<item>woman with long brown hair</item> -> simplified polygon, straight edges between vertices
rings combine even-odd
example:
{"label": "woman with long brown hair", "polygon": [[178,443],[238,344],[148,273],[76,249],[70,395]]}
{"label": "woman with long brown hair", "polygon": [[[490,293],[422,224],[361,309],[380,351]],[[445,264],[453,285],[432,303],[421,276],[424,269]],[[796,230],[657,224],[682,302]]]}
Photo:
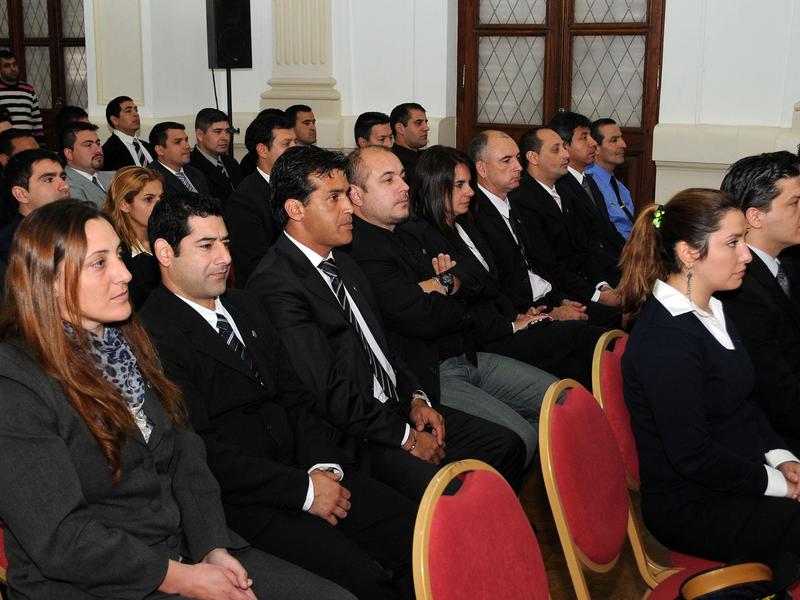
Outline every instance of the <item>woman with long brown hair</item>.
{"label": "woman with long brown hair", "polygon": [[713,293],[739,288],[751,255],[744,241],[745,219],[733,199],[716,189],[687,189],[662,206],[653,205],[641,211],[622,254],[623,278],[618,288],[626,321],[634,323],[623,360],[624,389],[640,459],[643,516],[648,527],[664,545],[679,551],[720,561],[739,559],[769,561],[777,553],[787,551],[800,555],[800,462],[789,451],[750,396],[754,380],[752,363],[737,331]]}
{"label": "woman with long brown hair", "polygon": [[[165,378],[147,335],[132,314],[127,291],[130,275],[119,257],[120,241],[110,223],[92,204],[65,199],[37,209],[22,222],[14,238],[8,266],[4,306],[0,318],[0,512],[9,564],[7,573],[10,598],[63,599],[116,598],[157,599],[173,594],[190,598],[252,600],[258,597],[319,597],[306,591],[320,580],[299,569],[254,550],[226,529],[219,489],[206,464],[203,442],[186,426],[186,411],[179,389]],[[286,588],[285,575],[297,588]]]}
{"label": "woman with long brown hair", "polygon": [[140,308],[153,288],[160,284],[160,276],[157,263],[152,254],[147,233],[147,223],[151,212],[163,193],[163,176],[158,172],[138,166],[127,166],[118,170],[112,179],[102,209],[109,217],[122,242],[122,259],[134,278],[128,289],[135,309]]}

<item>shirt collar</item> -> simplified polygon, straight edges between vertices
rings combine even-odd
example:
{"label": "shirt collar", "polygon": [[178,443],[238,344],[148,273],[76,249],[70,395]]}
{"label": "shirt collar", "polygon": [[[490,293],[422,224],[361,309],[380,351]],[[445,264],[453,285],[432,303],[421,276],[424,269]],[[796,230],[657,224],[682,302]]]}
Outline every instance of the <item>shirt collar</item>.
{"label": "shirt collar", "polygon": [[753,253],[754,253],[762,260],[774,277],[777,277],[780,262],[777,258],[772,256],[760,249],[748,244],[748,246]]}
{"label": "shirt collar", "polygon": [[221,159],[218,159],[212,157],[199,147],[199,145],[195,145],[195,149],[204,157],[210,162],[214,165],[216,166],[219,160],[221,163]]}
{"label": "shirt collar", "polygon": [[548,186],[540,181],[534,178],[534,182],[535,181],[552,196],[558,196],[557,190],[556,189],[554,185],[552,188]]}
{"label": "shirt collar", "polygon": [[568,166],[568,172],[582,185],[584,177],[584,173],[582,173],[570,166]]}
{"label": "shirt collar", "polygon": [[135,136],[131,136],[119,130],[113,130],[113,134],[120,138],[122,141],[128,145],[132,145],[134,140],[140,141]]}
{"label": "shirt collar", "polygon": [[284,230],[284,235],[302,252],[315,268],[319,268],[319,264],[325,260],[332,259],[332,250],[325,258],[295,239]]}
{"label": "shirt collar", "polygon": [[721,301],[712,296],[709,301],[710,314],[699,307],[682,293],[662,280],[657,280],[653,289],[653,295],[667,310],[673,317],[692,312],[701,317],[708,317],[712,315],[724,324],[724,315]]}
{"label": "shirt collar", "polygon": [[257,172],[261,174],[261,176],[268,182],[266,183],[270,183],[270,175],[266,173],[258,167],[256,167]]}
{"label": "shirt collar", "polygon": [[201,305],[182,296],[176,294],[177,297],[188,305],[198,313],[212,328],[217,329],[217,313],[223,313],[227,318],[229,315],[223,306],[219,298],[220,297],[215,298],[215,309],[211,310],[206,307]]}
{"label": "shirt collar", "polygon": [[596,163],[594,163],[583,172],[586,173],[591,174],[594,179],[598,180],[610,185],[610,180],[612,176],[612,173],[610,173]]}
{"label": "shirt collar", "polygon": [[71,166],[69,166],[70,169],[76,173],[81,175],[90,181],[96,176],[96,172],[95,174],[90,174]]}
{"label": "shirt collar", "polygon": [[501,198],[488,190],[480,184],[478,184],[479,189],[483,192],[505,219],[510,218],[510,206],[507,198]]}
{"label": "shirt collar", "polygon": [[163,163],[163,162],[158,161],[160,165],[164,167],[167,170],[174,175],[177,175],[177,173],[184,173],[182,166],[180,170],[176,171],[171,168]]}

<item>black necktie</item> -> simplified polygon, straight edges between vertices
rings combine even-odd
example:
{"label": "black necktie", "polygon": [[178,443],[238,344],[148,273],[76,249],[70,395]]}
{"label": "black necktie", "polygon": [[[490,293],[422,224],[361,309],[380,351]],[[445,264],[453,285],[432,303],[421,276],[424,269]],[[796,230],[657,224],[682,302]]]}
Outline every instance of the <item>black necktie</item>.
{"label": "black necktie", "polygon": [[142,148],[138,140],[134,138],[132,144],[136,153],[139,165],[140,166],[146,166],[147,160]]}
{"label": "black necktie", "polygon": [[782,290],[789,299],[791,296],[790,283],[786,272],[782,264],[778,261],[778,268],[776,276],[777,281]]}
{"label": "black necktie", "polygon": [[595,198],[594,194],[591,187],[590,182],[591,175],[587,174],[584,174],[581,184],[588,197],[592,201],[592,205],[597,209],[597,198]]}
{"label": "black necktie", "polygon": [[614,192],[618,202],[618,204],[621,209],[633,224],[633,216],[630,211],[625,204],[621,197],[620,191],[615,177],[612,175],[610,179],[610,184]]}
{"label": "black necktie", "polygon": [[351,308],[338,268],[332,259],[326,259],[319,264],[318,268],[331,278],[331,284],[337,299],[351,325],[358,335],[366,354],[374,375],[387,397],[399,402],[399,398],[395,387],[388,374],[378,360],[366,339]]}
{"label": "black necktie", "polygon": [[104,192],[106,191],[100,183],[99,180],[96,175],[92,175],[92,183],[94,184]]}
{"label": "black necktie", "polygon": [[251,357],[245,345],[239,339],[236,335],[231,325],[224,315],[220,313],[216,313],[217,321],[217,327],[219,335],[224,339],[227,345],[245,364],[256,379],[261,383],[261,378],[254,365]]}

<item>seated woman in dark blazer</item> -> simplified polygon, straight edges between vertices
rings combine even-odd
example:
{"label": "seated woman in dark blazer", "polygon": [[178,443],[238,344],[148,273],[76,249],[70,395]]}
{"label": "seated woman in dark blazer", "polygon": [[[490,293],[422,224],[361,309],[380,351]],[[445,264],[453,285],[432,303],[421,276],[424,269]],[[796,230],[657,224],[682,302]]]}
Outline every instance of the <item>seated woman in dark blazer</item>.
{"label": "seated woman in dark blazer", "polygon": [[219,488],[206,465],[203,441],[186,426],[186,410],[178,387],[165,378],[147,335],[132,314],[127,291],[130,275],[118,255],[120,242],[111,225],[91,203],[66,200],[46,205],[27,216],[15,235],[8,266],[6,294],[0,322],[0,519],[3,523],[9,567],[7,573],[10,598],[88,600],[92,598],[157,599],[172,594],[199,599],[311,598],[333,596],[353,598],[338,588],[294,566],[250,548],[240,538],[226,529]]}
{"label": "seated woman in dark blazer", "polygon": [[745,220],[733,199],[718,190],[690,189],[679,193],[661,208],[654,205],[641,212],[622,255],[623,275],[619,290],[626,320],[635,320],[623,360],[624,389],[640,459],[642,506],[645,523],[660,542],[677,551],[721,561],[739,559],[769,561],[776,552],[787,551],[800,555],[800,465],[750,396],[754,379],[750,358],[738,333],[713,293],[739,287],[751,254],[744,241]]}
{"label": "seated woman in dark blazer", "polygon": [[163,193],[163,176],[157,172],[140,166],[127,166],[118,170],[112,179],[103,206],[103,211],[108,215],[122,242],[122,259],[134,278],[128,288],[134,308],[138,310],[147,298],[151,290],[160,285],[160,274],[157,262],[152,254],[147,233],[147,223],[153,208]]}
{"label": "seated woman in dark blazer", "polygon": [[511,300],[504,294],[496,277],[496,269],[491,250],[475,225],[471,213],[473,190],[471,186],[471,161],[467,155],[453,148],[438,145],[430,148],[419,158],[410,194],[413,217],[396,229],[410,252],[426,258],[444,254],[456,263],[451,270],[461,281],[457,296],[472,306],[476,338],[482,349],[526,362],[560,377],[572,377],[591,387],[591,364],[595,343],[605,330],[580,321],[557,321],[563,316],[573,317],[579,308],[563,306],[543,312],[542,308],[533,308],[523,315],[517,314]]}

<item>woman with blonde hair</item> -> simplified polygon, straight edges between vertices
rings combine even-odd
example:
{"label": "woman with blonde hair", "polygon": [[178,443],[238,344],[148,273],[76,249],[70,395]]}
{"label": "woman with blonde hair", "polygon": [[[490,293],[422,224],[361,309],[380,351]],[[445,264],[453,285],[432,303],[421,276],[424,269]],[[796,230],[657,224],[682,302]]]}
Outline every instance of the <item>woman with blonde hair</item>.
{"label": "woman with blonde hair", "polygon": [[133,276],[129,289],[134,307],[139,309],[153,288],[157,287],[160,282],[160,275],[157,263],[152,254],[147,233],[147,223],[153,208],[163,193],[163,176],[157,172],[140,166],[126,166],[117,171],[110,184],[102,210],[108,215],[122,242],[123,260],[126,266]]}
{"label": "woman with blonde hair", "polygon": [[248,600],[259,598],[353,598],[337,587],[301,569],[253,549],[226,528],[219,487],[206,464],[203,441],[187,426],[187,413],[179,388],[165,377],[146,332],[132,315],[127,289],[131,276],[119,257],[120,241],[108,219],[90,203],[64,199],[39,208],[26,218],[16,232],[9,258],[5,299],[0,320],[0,512],[8,560],[7,580],[10,598],[35,598],[39,600],[107,598],[147,599],[180,598]]}
{"label": "woman with blonde hair", "polygon": [[754,383],[753,367],[741,338],[713,293],[739,288],[751,256],[744,239],[746,222],[734,199],[715,189],[688,189],[677,194],[664,206],[652,205],[641,212],[621,256],[623,276],[618,288],[626,321],[634,323],[623,359],[624,389],[640,459],[642,510],[645,522],[657,539],[672,549],[713,560],[728,561],[735,559],[769,561],[780,552],[800,553],[800,464],[750,396]]}

